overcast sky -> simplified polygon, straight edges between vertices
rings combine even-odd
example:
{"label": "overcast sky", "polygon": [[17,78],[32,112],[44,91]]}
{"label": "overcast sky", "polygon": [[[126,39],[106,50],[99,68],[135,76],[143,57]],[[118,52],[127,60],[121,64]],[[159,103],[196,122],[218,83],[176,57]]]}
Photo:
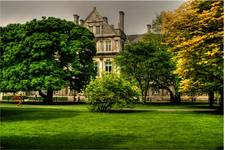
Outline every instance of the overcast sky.
{"label": "overcast sky", "polygon": [[173,10],[180,6],[185,0],[176,0],[172,1],[168,0],[163,1],[161,0],[159,1],[81,1],[21,1],[0,1],[0,8],[1,6],[0,12],[0,25],[4,26],[10,23],[23,23],[30,20],[35,18],[39,18],[42,16],[52,16],[72,21],[73,19],[73,14],[78,14],[81,19],[85,19],[90,12],[92,11],[93,7],[97,7],[97,9],[101,15],[108,17],[109,24],[114,24],[116,28],[118,24],[118,12],[121,10],[125,12],[125,34],[141,34],[146,32],[146,24],[150,24],[157,14],[164,10]]}

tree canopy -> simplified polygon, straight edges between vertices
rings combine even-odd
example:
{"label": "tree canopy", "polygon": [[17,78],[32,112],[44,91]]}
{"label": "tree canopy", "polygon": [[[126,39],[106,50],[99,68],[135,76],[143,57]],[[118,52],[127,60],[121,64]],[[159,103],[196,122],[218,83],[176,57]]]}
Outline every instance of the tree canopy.
{"label": "tree canopy", "polygon": [[128,107],[132,107],[133,104],[137,101],[139,94],[139,89],[134,85],[127,81],[122,77],[117,74],[113,73],[105,73],[101,78],[97,78],[94,80],[92,80],[85,90],[85,94],[87,97],[87,101],[90,105],[90,110],[95,111],[104,112],[109,111],[113,108],[118,108],[120,109]]}
{"label": "tree canopy", "polygon": [[[166,42],[174,47],[170,49],[178,55],[174,59],[178,60],[177,67],[177,72],[182,78],[182,86],[184,90],[188,90],[189,86],[194,85],[202,86],[205,88],[221,87],[223,78],[223,1],[189,1],[184,4],[174,12],[167,15],[164,20],[163,25],[163,34],[169,34],[166,37]],[[177,18],[171,20],[170,18]]]}
{"label": "tree canopy", "polygon": [[190,0],[181,5],[176,11],[164,13],[162,24],[162,33],[165,38],[165,42],[171,47],[169,50],[175,53],[174,58],[177,62],[177,68],[176,72],[181,78],[181,87],[184,92],[187,92],[197,87],[203,91],[219,91],[223,94],[223,34],[224,36],[223,25],[224,16],[223,9],[223,1],[217,0],[212,1],[198,0]]}
{"label": "tree canopy", "polygon": [[[120,52],[120,53],[116,58],[116,62],[120,68],[122,73],[135,79],[139,86],[142,92],[142,96],[144,101],[146,100],[147,93],[150,88],[151,87],[159,89],[164,89],[168,90],[171,94],[173,93],[169,86],[174,84],[175,78],[175,76],[171,73],[174,69],[174,65],[170,60],[171,57],[170,54],[162,44],[159,36],[150,33],[145,35],[141,41],[127,45],[126,46],[124,50]],[[171,96],[171,100],[173,100],[174,96],[174,95]]]}
{"label": "tree canopy", "polygon": [[[59,90],[67,86],[79,91],[83,86],[89,82],[91,76],[94,75],[92,57],[96,54],[95,46],[94,35],[85,28],[77,25],[72,22],[51,17],[48,18],[44,17],[40,20],[33,20],[24,24],[11,24],[1,28],[0,45],[1,49],[0,64],[1,69],[0,80],[0,89],[3,91],[9,91],[13,92],[20,91],[39,91],[40,95],[51,102],[53,90]],[[42,92],[41,90],[47,91],[47,95]]]}

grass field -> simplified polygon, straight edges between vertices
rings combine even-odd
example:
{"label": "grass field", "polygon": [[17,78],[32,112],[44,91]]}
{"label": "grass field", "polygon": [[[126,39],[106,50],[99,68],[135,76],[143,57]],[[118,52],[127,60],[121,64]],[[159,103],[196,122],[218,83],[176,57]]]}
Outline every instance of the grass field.
{"label": "grass field", "polygon": [[[207,108],[206,105],[148,105],[139,105],[133,111],[129,111],[109,113],[95,113],[89,112],[86,105],[27,105],[17,106],[14,104],[1,104],[1,148],[6,149],[192,149],[205,149],[212,150],[223,149],[223,116],[214,112],[193,112],[171,111],[155,111],[149,109],[176,109]],[[143,109],[146,111],[141,111]]]}

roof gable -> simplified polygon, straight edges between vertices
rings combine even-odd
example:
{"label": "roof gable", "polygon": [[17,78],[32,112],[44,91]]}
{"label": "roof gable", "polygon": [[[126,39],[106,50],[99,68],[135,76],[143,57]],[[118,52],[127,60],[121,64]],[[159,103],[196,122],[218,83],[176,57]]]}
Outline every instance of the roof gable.
{"label": "roof gable", "polygon": [[103,34],[112,34],[116,35],[117,34],[114,28],[105,21],[104,20],[102,16],[100,14],[94,6],[94,9],[92,11],[87,17],[84,22],[84,24],[88,25],[90,23],[94,23],[99,22],[100,24],[100,21],[103,28]]}
{"label": "roof gable", "polygon": [[95,7],[90,14],[89,14],[85,20],[85,22],[90,22],[103,21],[103,18],[96,9]]}

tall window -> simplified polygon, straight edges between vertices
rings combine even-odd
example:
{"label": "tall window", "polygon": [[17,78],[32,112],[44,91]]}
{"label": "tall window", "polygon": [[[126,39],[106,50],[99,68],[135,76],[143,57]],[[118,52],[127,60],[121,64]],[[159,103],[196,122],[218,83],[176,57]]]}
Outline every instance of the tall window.
{"label": "tall window", "polygon": [[96,73],[97,76],[99,76],[99,75],[98,62],[95,61],[94,64],[94,69]]}
{"label": "tall window", "polygon": [[96,34],[100,34],[100,26],[96,26]]}
{"label": "tall window", "polygon": [[90,31],[93,32],[93,26],[89,26]]}
{"label": "tall window", "polygon": [[111,72],[112,70],[112,62],[110,61],[106,61],[105,64],[105,71],[107,72]]}
{"label": "tall window", "polygon": [[109,40],[105,41],[106,45],[106,47],[105,51],[111,51],[111,42],[112,41]]}

